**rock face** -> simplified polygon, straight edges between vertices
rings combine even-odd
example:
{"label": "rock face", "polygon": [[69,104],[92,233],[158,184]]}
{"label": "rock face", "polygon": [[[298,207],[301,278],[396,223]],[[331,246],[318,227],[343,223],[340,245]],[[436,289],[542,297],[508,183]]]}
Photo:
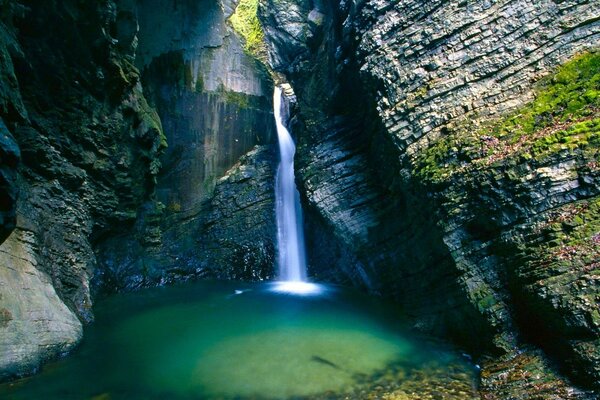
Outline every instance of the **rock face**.
{"label": "rock face", "polygon": [[0,118],[0,158],[3,162],[0,171],[0,241],[5,240],[15,227],[16,219],[16,204],[19,188],[18,190],[16,171],[20,158],[20,150],[9,130],[5,126],[3,121]]}
{"label": "rock face", "polygon": [[[240,159],[226,174],[217,181],[210,200],[201,204],[194,214],[185,219],[176,214],[156,216],[156,209],[151,209],[135,228],[133,236],[129,234],[118,235],[99,246],[99,252],[103,265],[100,278],[104,290],[113,291],[127,290],[170,283],[195,278],[218,279],[232,279],[252,281],[273,278],[274,267],[276,232],[274,228],[274,178],[276,158],[272,146],[258,146]],[[150,244],[146,239],[153,229],[159,229],[158,241]]]}
{"label": "rock face", "polygon": [[[273,68],[287,75],[299,97],[295,130],[299,137],[298,162],[312,238],[308,237],[312,270],[323,278],[349,281],[398,300],[421,329],[452,337],[476,353],[506,354],[508,362],[489,368],[526,368],[516,355],[524,341],[533,342],[561,360],[568,375],[586,385],[598,385],[598,326],[595,321],[600,298],[595,277],[598,269],[596,200],[598,195],[596,78],[583,70],[599,71],[594,56],[572,59],[576,54],[596,49],[600,32],[600,6],[594,1],[390,2],[384,0],[340,3],[268,2],[261,10]],[[548,83],[535,83],[569,61]],[[572,92],[573,97],[561,104],[560,93]],[[293,20],[295,24],[280,26],[273,21]],[[319,24],[310,15],[325,15]],[[320,243],[334,249],[330,254]]]}
{"label": "rock face", "polygon": [[[216,182],[246,153],[256,145],[270,144],[275,139],[272,112],[272,82],[265,67],[244,51],[240,40],[226,22],[233,12],[235,4],[213,0],[200,2],[147,0],[139,1],[136,8],[140,29],[140,43],[135,63],[143,73],[142,81],[146,95],[159,113],[170,146],[162,159],[164,167],[158,177],[158,199],[171,209],[186,212],[211,197]],[[161,16],[171,13],[171,17],[166,19]]]}
{"label": "rock face", "polygon": [[58,354],[62,354],[72,349],[82,337],[82,324],[75,314],[63,302],[58,295],[49,276],[38,269],[38,262],[36,258],[37,244],[33,232],[18,228],[2,246],[0,258],[3,267],[0,271],[0,333],[2,377],[27,373],[46,358]]}
{"label": "rock face", "polygon": [[[274,120],[272,110],[272,82],[266,67],[246,52],[242,42],[226,22],[235,9],[235,3],[212,1],[195,2],[181,1],[144,0],[135,3],[135,14],[139,16],[140,42],[136,63],[143,72],[142,79],[145,93],[160,115],[169,146],[161,159],[163,167],[158,176],[157,201],[146,205],[134,230],[124,230],[100,246],[102,265],[95,281],[99,289],[107,291],[124,290],[200,277],[253,280],[272,278],[275,247],[274,196],[275,164],[277,156],[270,148],[275,148]],[[173,14],[171,18],[156,18],[167,13]]]}
{"label": "rock face", "polygon": [[106,2],[48,1],[0,1],[0,151],[0,241],[8,237],[0,247],[0,380],[30,373],[44,361],[71,350],[82,337],[82,323],[93,321],[92,304],[94,290],[124,290],[200,277],[258,280],[272,276],[275,247],[274,198],[274,127],[271,102],[272,84],[265,67],[245,52],[242,43],[225,22],[237,5],[232,2],[202,1],[123,0]]}
{"label": "rock face", "polygon": [[14,33],[13,19],[15,15],[22,11],[18,5],[9,2],[0,6],[2,13],[0,20],[0,35],[2,39],[0,43],[0,55],[3,61],[0,65],[0,74],[3,78],[4,83],[0,86],[0,110],[3,114],[0,118],[0,215],[0,243],[5,240],[15,227],[16,221],[16,202],[19,189],[16,180],[16,169],[20,159],[20,150],[11,133],[6,126],[4,120],[7,114],[12,114],[13,118],[22,118],[25,114],[24,106],[19,91],[18,85],[10,55],[20,52]]}
{"label": "rock face", "polygon": [[[92,245],[109,232],[112,226],[133,225],[140,205],[150,197],[159,165],[158,155],[164,144],[159,120],[142,95],[138,72],[132,63],[135,46],[135,33],[123,27],[135,25],[130,14],[119,12],[114,2],[29,2],[3,1],[0,27],[2,52],[1,112],[2,124],[2,208],[4,236],[9,233],[12,207],[16,207],[16,229],[0,247],[1,280],[0,285],[0,344],[0,379],[29,372],[45,360],[71,349],[81,339],[82,323],[92,320],[89,282],[97,262]],[[22,161],[17,171],[18,147],[12,143],[11,134],[21,150]],[[15,204],[15,184],[21,192]]]}
{"label": "rock face", "polygon": [[[453,340],[481,358],[483,398],[527,398],[541,389],[568,398],[586,397],[558,374],[547,356],[557,359],[567,376],[586,386],[600,386],[600,331],[598,270],[600,261],[599,74],[600,5],[594,0],[404,1],[373,0],[343,1],[266,0],[259,9],[272,69],[292,82],[298,100],[290,124],[297,140],[297,172],[305,208],[310,275],[322,280],[348,283],[397,300],[419,328]],[[71,350],[82,337],[82,324],[92,320],[92,291],[128,290],[193,278],[262,279],[272,278],[275,251],[274,176],[276,160],[271,100],[272,84],[266,68],[248,54],[227,21],[236,8],[236,2],[209,0],[30,1],[0,0],[0,261],[0,380],[29,373],[45,360]]]}
{"label": "rock face", "polygon": [[380,90],[376,96],[379,115],[398,147],[409,152],[414,151],[440,136],[441,128],[465,118],[475,117],[480,121],[502,115],[532,99],[532,83],[575,54],[596,47],[600,33],[598,23],[599,7],[594,1],[542,1],[506,0],[495,2],[461,2],[446,4],[442,1],[403,1],[391,7],[386,1],[369,1],[365,3],[353,24],[360,39],[358,50],[363,76],[376,82]]}

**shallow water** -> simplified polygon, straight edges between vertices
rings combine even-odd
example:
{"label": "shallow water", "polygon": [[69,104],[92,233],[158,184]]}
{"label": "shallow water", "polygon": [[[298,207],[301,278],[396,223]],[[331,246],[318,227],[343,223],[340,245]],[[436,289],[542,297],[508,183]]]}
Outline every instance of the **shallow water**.
{"label": "shallow water", "polygon": [[165,399],[262,399],[360,397],[376,384],[379,390],[386,375],[392,389],[416,377],[428,379],[427,375],[449,376],[458,372],[464,386],[472,385],[474,369],[458,354],[409,332],[398,323],[398,311],[391,306],[353,292],[330,287],[319,295],[292,295],[273,290],[273,285],[212,282],[202,282],[176,287],[151,289],[135,293],[117,295],[96,303],[96,323],[86,329],[84,342],[74,354],[44,367],[41,374],[0,387],[0,397],[11,399]]}

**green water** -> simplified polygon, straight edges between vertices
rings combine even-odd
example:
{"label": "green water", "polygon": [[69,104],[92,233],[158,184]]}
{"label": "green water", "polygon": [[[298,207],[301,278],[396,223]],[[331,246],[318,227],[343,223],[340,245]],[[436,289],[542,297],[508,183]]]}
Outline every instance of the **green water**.
{"label": "green water", "polygon": [[251,399],[308,398],[346,396],[369,387],[371,381],[393,369],[396,375],[389,379],[396,381],[408,371],[413,375],[435,363],[437,370],[459,366],[464,372],[472,369],[458,355],[431,342],[415,336],[398,324],[398,312],[393,307],[355,293],[332,288],[318,296],[297,296],[273,292],[270,285],[211,282],[176,287],[152,289],[136,293],[117,295],[96,303],[96,323],[86,329],[84,342],[74,354],[48,365],[36,376],[0,386],[0,398],[17,399]]}

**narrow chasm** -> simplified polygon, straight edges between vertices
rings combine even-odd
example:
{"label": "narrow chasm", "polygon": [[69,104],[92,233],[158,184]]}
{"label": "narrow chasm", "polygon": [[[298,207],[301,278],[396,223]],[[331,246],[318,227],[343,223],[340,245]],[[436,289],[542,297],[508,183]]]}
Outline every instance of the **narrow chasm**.
{"label": "narrow chasm", "polygon": [[537,1],[343,0],[0,0],[0,399],[303,399],[592,400],[600,397],[600,4],[594,0]]}

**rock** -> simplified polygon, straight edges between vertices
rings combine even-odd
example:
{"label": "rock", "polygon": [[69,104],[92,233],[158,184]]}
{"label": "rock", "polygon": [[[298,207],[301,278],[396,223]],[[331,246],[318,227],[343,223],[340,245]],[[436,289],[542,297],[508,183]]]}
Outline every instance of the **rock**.
{"label": "rock", "polygon": [[19,188],[18,188],[16,171],[20,160],[20,150],[12,135],[6,127],[1,117],[0,120],[0,158],[1,162],[0,167],[0,243],[2,243],[14,229],[16,222],[16,205]]}
{"label": "rock", "polygon": [[[0,22],[2,63],[0,67],[8,78],[0,83],[0,102],[2,167],[0,172],[4,178],[2,191],[6,193],[6,203],[2,208],[3,226],[14,224],[14,207],[17,211],[15,231],[0,247],[2,283],[0,295],[3,322],[0,331],[0,379],[24,375],[37,369],[41,363],[71,350],[82,337],[82,323],[93,321],[90,283],[96,264],[93,246],[117,226],[134,223],[139,206],[152,195],[159,154],[165,144],[159,120],[141,93],[138,72],[131,62],[135,45],[132,14],[118,14],[115,2],[83,4],[75,1],[34,3],[2,2],[2,17]],[[22,161],[16,173],[20,147]],[[17,187],[20,195],[14,202]],[[6,6],[13,11],[4,14]]]}
{"label": "rock", "polygon": [[0,247],[0,262],[2,266],[0,272],[0,380],[24,375],[38,369],[41,363],[59,354],[63,354],[74,348],[81,338],[83,332],[81,323],[75,314],[65,305],[56,292],[48,275],[38,269],[38,245],[34,233],[18,228],[12,234]]}
{"label": "rock", "polygon": [[[536,343],[567,364],[572,378],[587,385],[599,385],[595,367],[597,331],[589,325],[598,304],[597,293],[584,270],[595,271],[593,257],[557,263],[553,277],[530,277],[532,263],[519,256],[524,248],[565,245],[562,239],[542,234],[526,235],[548,220],[552,210],[598,197],[595,143],[583,150],[566,144],[558,151],[539,156],[533,151],[522,151],[516,156],[485,159],[485,154],[503,146],[492,134],[481,139],[470,136],[533,100],[537,81],[577,54],[597,47],[599,8],[593,1],[567,2],[506,0],[499,2],[440,2],[368,0],[363,2],[343,2],[325,13],[322,38],[306,38],[301,45],[291,38],[286,28],[276,29],[272,21],[288,18],[283,6],[267,3],[260,14],[271,50],[271,66],[286,75],[298,97],[297,122],[299,178],[311,230],[309,250],[315,253],[311,266],[315,275],[347,282],[396,299],[421,329],[450,338],[477,353],[514,356],[519,350],[519,334],[542,332]],[[426,164],[416,160],[439,160],[440,174],[431,180]],[[575,222],[555,232],[579,232]],[[474,159],[486,164],[474,171]],[[284,8],[303,8],[302,1]],[[546,116],[540,115],[535,124],[542,124]]]}
{"label": "rock", "polygon": [[97,281],[102,283],[102,290],[109,291],[129,290],[145,286],[161,285],[194,278],[227,279],[254,281],[273,278],[274,274],[276,241],[274,188],[276,163],[277,159],[273,146],[258,146],[247,154],[222,177],[217,181],[212,198],[182,220],[178,215],[159,217],[156,223],[160,230],[159,241],[150,245],[139,240],[145,236],[143,223],[137,226],[137,234],[132,237],[127,234],[108,240],[99,246],[99,258],[102,264]]}
{"label": "rock", "polygon": [[505,356],[495,360],[490,360],[483,365],[482,381],[480,390],[482,399],[487,400],[515,399],[517,400],[535,397],[547,399],[580,399],[584,400],[593,399],[593,393],[571,388],[570,382],[561,377],[545,359],[541,351],[530,347],[522,349],[518,355]]}
{"label": "rock", "polygon": [[143,91],[158,111],[169,145],[161,159],[163,167],[157,177],[156,199],[145,204],[133,229],[124,229],[99,247],[101,268],[97,272],[93,287],[109,292],[202,277],[229,279],[260,280],[273,276],[275,247],[274,198],[275,129],[272,108],[273,83],[265,66],[244,50],[240,39],[229,26],[226,20],[233,10],[233,4],[176,2],[174,19],[164,19],[160,26],[155,25],[157,9],[168,13],[172,8],[172,3],[158,0],[138,3],[135,12],[139,17],[140,38],[136,63],[142,70]]}

